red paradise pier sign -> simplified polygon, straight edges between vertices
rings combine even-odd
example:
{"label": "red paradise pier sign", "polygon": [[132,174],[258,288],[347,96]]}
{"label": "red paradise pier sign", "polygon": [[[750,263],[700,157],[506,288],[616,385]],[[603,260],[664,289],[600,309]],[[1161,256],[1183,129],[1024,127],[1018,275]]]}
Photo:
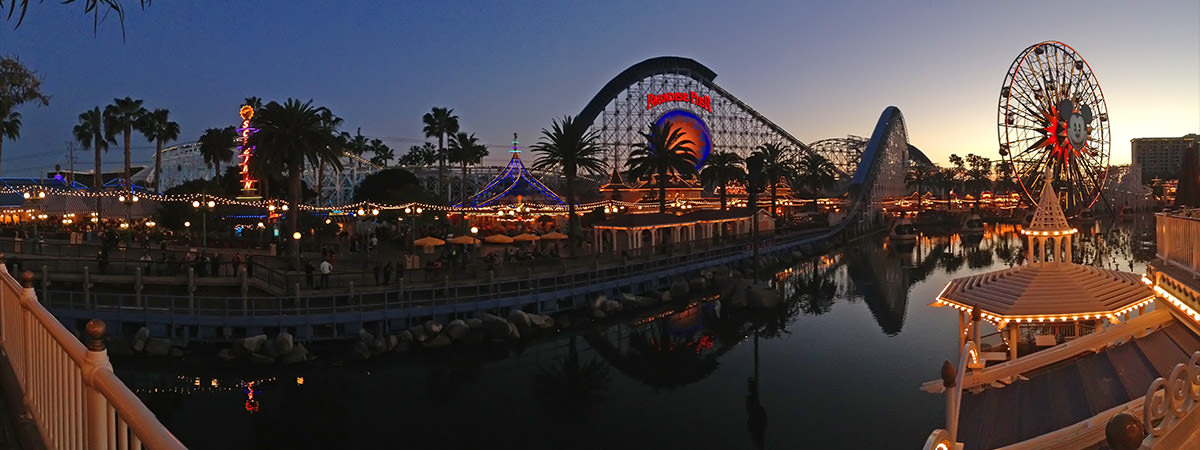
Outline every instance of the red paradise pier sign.
{"label": "red paradise pier sign", "polygon": [[653,94],[647,94],[647,110],[661,104],[669,102],[684,102],[691,103],[708,111],[711,113],[711,97],[702,95],[692,92],[670,92],[657,95]]}

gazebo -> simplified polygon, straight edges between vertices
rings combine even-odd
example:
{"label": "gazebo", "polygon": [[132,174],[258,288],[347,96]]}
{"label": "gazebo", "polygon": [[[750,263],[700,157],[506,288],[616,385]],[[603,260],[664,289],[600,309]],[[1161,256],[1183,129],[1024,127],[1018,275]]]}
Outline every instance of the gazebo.
{"label": "gazebo", "polygon": [[[959,348],[964,344],[972,314],[978,320],[987,320],[1006,336],[1010,359],[1017,358],[1017,344],[1023,335],[1032,336],[1038,346],[1048,346],[1098,330],[1105,319],[1116,324],[1122,315],[1143,307],[1154,300],[1155,293],[1135,274],[1076,264],[1071,261],[1072,236],[1077,232],[1067,222],[1055,193],[1049,184],[1044,188],[1030,227],[1021,231],[1029,239],[1025,264],[1013,268],[955,279],[949,282],[938,296],[934,306],[949,306],[959,310]],[[1054,178],[1047,173],[1047,180]]]}

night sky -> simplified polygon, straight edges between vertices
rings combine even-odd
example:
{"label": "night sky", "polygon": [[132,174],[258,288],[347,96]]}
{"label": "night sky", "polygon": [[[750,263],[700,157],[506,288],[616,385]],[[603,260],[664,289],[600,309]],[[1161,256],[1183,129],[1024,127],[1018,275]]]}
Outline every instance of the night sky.
{"label": "night sky", "polygon": [[[606,82],[629,65],[651,57],[671,55],[693,58],[717,72],[717,83],[805,142],[850,134],[868,136],[884,107],[895,104],[906,116],[910,141],[940,163],[951,153],[976,153],[997,159],[996,105],[1004,75],[1016,56],[1029,45],[1046,40],[1064,41],[1089,61],[1104,92],[1111,118],[1113,163],[1128,163],[1131,138],[1174,136],[1200,131],[1200,1],[1188,0],[1165,2],[825,2],[815,5],[726,2],[486,2],[158,1],[143,11],[129,0],[124,41],[116,17],[107,17],[96,35],[82,5],[32,1],[23,26],[14,30],[15,20],[0,23],[0,54],[16,57],[39,74],[52,101],[49,107],[24,106],[21,139],[4,143],[2,176],[28,176],[66,162],[66,144],[80,112],[125,96],[144,99],[146,108],[168,108],[183,130],[179,142],[194,141],[206,128],[235,125],[242,98],[255,95],[266,100],[311,99],[345,119],[342,130],[382,138],[400,154],[423,140],[421,116],[433,106],[452,107],[464,128],[494,148],[488,162],[501,162],[514,130],[528,146],[554,117],[577,113]],[[153,146],[140,137],[135,145],[134,163],[152,161]],[[104,158],[107,167],[118,167],[122,152],[115,145]],[[91,169],[90,154],[77,154],[77,169]]]}

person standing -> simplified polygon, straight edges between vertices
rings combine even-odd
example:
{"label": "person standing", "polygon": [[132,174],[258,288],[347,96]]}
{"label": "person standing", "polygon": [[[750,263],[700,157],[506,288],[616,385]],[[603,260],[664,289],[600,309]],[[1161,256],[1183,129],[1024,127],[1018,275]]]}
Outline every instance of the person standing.
{"label": "person standing", "polygon": [[390,282],[394,268],[393,264],[389,260],[386,264],[383,269],[383,285],[390,285]]}
{"label": "person standing", "polygon": [[320,283],[320,288],[323,289],[328,288],[328,284],[329,280],[333,267],[328,258],[322,260],[320,264],[319,269],[321,274]]}

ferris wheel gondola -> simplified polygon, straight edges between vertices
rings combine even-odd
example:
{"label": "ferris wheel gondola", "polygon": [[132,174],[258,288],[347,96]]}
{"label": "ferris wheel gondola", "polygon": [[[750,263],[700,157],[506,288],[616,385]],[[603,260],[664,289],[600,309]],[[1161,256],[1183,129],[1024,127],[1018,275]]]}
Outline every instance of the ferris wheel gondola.
{"label": "ferris wheel gondola", "polygon": [[1074,215],[1094,204],[1099,197],[1108,172],[1110,137],[1108,115],[1102,91],[1090,66],[1074,49],[1058,41],[1046,41],[1028,47],[1016,58],[1005,76],[998,105],[998,130],[1000,153],[1011,169],[1012,176],[1031,204],[1036,204],[1046,184],[1043,179],[1048,165],[1056,175],[1051,184],[1058,194],[1064,211],[1069,215]]}

